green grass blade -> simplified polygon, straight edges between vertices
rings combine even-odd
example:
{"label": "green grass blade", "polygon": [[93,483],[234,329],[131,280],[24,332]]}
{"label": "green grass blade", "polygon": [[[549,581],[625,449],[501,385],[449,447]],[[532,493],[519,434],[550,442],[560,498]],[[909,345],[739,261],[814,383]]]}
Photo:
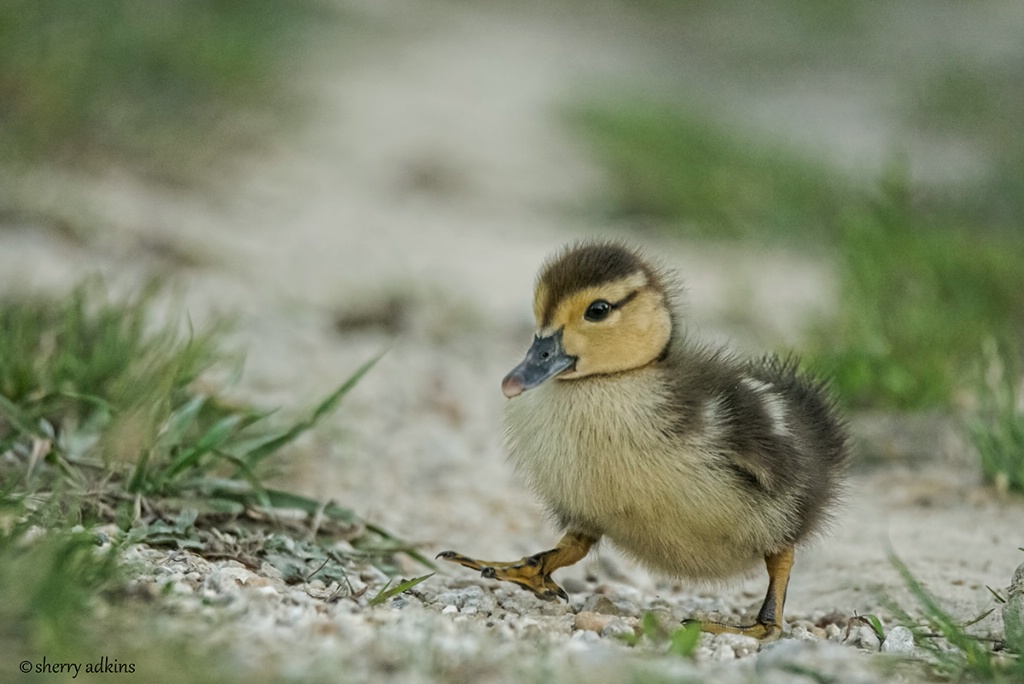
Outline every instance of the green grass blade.
{"label": "green grass blade", "polygon": [[[352,511],[329,502],[325,507],[320,501],[301,495],[277,489],[267,488],[265,490],[270,506],[274,508],[291,508],[301,510],[313,516],[323,508],[323,514],[336,521],[349,524],[356,524],[361,522],[358,516]],[[376,531],[369,524],[366,528]]]}
{"label": "green grass blade", "polygon": [[279,436],[272,438],[244,455],[245,460],[252,469],[268,456],[282,448],[316,425],[320,419],[334,410],[340,401],[380,359],[383,355],[378,355],[365,363],[337,389],[319,404],[310,417],[297,423]]}
{"label": "green grass blade", "polygon": [[159,438],[161,442],[169,446],[177,445],[182,443],[189,429],[193,427],[196,423],[200,412],[207,402],[207,397],[200,395],[193,398],[172,414],[165,428],[161,433]]}
{"label": "green grass blade", "polygon": [[369,605],[374,606],[381,605],[391,598],[400,594],[418,585],[433,576],[436,573],[429,573],[429,574],[412,579],[401,583],[390,589],[390,580],[379,593],[370,600]]}
{"label": "green grass blade", "polygon": [[14,428],[26,435],[39,435],[39,430],[35,427],[32,417],[4,395],[0,394],[0,414],[4,415]]}
{"label": "green grass blade", "polygon": [[207,454],[212,452],[225,443],[232,435],[236,434],[239,423],[243,420],[244,416],[239,414],[232,414],[218,421],[202,436],[195,446],[185,451],[168,466],[160,476],[161,485],[165,485],[176,478],[187,469],[198,467],[201,458]]}
{"label": "green grass blade", "polygon": [[985,585],[986,589],[992,594],[997,603],[1002,604],[1006,603],[1006,599],[1000,594],[989,586]]}
{"label": "green grass blade", "polygon": [[670,652],[680,656],[689,658],[693,657],[700,640],[702,632],[701,625],[696,622],[691,622],[685,626],[675,630],[671,635],[670,644]]}
{"label": "green grass blade", "polygon": [[126,490],[131,493],[138,493],[147,491],[146,485],[149,481],[148,474],[148,470],[151,453],[150,448],[142,451],[126,486]]}
{"label": "green grass blade", "polygon": [[885,631],[879,618],[873,614],[865,614],[867,615],[860,616],[869,623],[880,643],[884,642],[885,638]]}
{"label": "green grass blade", "polygon": [[963,652],[965,669],[982,681],[992,681],[996,674],[996,669],[992,655],[987,648],[966,632],[963,627],[940,605],[936,599],[909,570],[909,569],[894,553],[890,552],[889,559],[914,597],[921,605],[929,621],[944,639]]}

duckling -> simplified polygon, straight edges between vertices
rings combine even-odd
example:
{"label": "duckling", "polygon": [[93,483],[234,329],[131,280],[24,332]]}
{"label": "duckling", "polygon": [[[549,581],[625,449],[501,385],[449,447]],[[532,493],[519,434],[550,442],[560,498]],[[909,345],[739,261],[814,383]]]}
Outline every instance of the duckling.
{"label": "duckling", "polygon": [[665,270],[631,247],[620,242],[590,241],[569,246],[542,267],[535,288],[536,335],[525,357],[501,382],[507,403],[506,436],[511,463],[541,499],[564,534],[555,548],[512,562],[486,562],[448,550],[437,557],[483,572],[482,576],[516,583],[544,599],[569,598],[551,576],[556,569],[575,564],[604,538],[648,568],[678,578],[715,581],[749,572],[763,562],[769,575],[767,593],[754,624],[739,626],[703,620],[703,631],[742,633],[767,641],[781,635],[785,599],[796,546],[821,532],[837,503],[849,458],[847,431],[825,384],[800,371],[795,360],[772,356],[745,361],[727,351],[691,341],[681,326],[675,287]]}

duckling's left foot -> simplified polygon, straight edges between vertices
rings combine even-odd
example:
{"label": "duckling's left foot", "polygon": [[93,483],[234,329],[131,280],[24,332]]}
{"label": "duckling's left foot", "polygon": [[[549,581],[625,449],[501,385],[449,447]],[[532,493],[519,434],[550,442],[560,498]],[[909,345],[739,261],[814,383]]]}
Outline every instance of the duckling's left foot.
{"label": "duckling's left foot", "polygon": [[[763,642],[776,641],[782,633],[784,604],[790,575],[793,563],[793,548],[789,547],[778,553],[766,556],[765,561],[769,577],[769,585],[766,596],[755,623],[751,625],[735,626],[712,621],[698,621],[703,631],[714,634],[727,633],[741,634],[753,637]],[[690,620],[686,623],[696,622]]]}
{"label": "duckling's left foot", "polygon": [[551,573],[559,568],[574,564],[583,558],[597,540],[592,537],[577,533],[568,533],[560,541],[556,548],[526,557],[514,562],[498,562],[480,561],[452,551],[444,551],[436,557],[480,571],[483,577],[512,582],[530,591],[543,600],[554,600],[560,597],[568,602],[568,595],[551,577]]}

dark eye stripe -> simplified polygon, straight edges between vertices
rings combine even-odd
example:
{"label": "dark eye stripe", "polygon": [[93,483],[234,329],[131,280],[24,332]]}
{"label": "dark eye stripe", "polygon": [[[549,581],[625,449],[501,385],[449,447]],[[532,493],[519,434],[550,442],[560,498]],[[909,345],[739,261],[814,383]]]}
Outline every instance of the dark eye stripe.
{"label": "dark eye stripe", "polygon": [[625,297],[619,301],[611,304],[612,309],[616,309],[620,308],[624,306],[634,299],[639,294],[639,290],[634,290],[629,294]]}

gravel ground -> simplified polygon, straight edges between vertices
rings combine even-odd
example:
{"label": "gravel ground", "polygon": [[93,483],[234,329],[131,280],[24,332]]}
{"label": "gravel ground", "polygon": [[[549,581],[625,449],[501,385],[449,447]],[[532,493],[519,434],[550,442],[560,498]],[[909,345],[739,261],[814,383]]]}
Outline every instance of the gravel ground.
{"label": "gravel ground", "polygon": [[[531,284],[542,257],[570,239],[599,233],[579,209],[599,189],[600,175],[572,146],[550,113],[581,85],[646,73],[657,60],[636,42],[636,26],[600,12],[545,11],[540,5],[434,3],[430,13],[409,2],[349,4],[361,29],[303,76],[316,96],[308,128],[236,168],[211,191],[154,186],[118,172],[86,180],[50,174],[31,180],[41,203],[75,207],[104,229],[83,243],[31,225],[6,224],[0,232],[0,287],[66,287],[87,273],[103,272],[115,289],[129,289],[149,272],[172,272],[193,320],[228,312],[240,320],[234,342],[249,352],[242,394],[264,405],[311,405],[366,359],[387,347],[388,354],[347,399],[342,412],[282,468],[281,481],[306,493],[337,501],[432,553],[450,548],[479,557],[511,560],[550,547],[557,537],[528,492],[513,477],[500,448],[501,378],[529,344]],[[883,646],[854,615],[888,615],[879,597],[890,596],[916,612],[886,556],[891,549],[965,621],[992,606],[986,586],[1005,587],[1019,562],[1024,505],[981,486],[968,449],[945,416],[863,417],[853,421],[871,461],[856,471],[833,535],[796,555],[784,640],[761,649],[747,638],[703,636],[694,662],[670,655],[664,643],[625,644],[647,611],[668,625],[702,611],[736,618],[758,607],[765,588],[760,575],[727,586],[697,587],[654,578],[608,547],[558,576],[572,601],[555,605],[453,566],[379,607],[367,604],[387,580],[372,567],[349,567],[350,586],[286,584],[273,566],[250,570],[233,561],[210,562],[187,552],[132,547],[138,592],[159,598],[171,623],[201,634],[242,670],[301,680],[389,681],[618,681],[649,678],[789,682],[802,667],[842,682],[876,681],[897,659],[878,650],[907,653],[915,648],[897,628]],[[802,254],[644,239],[687,283],[689,323],[711,339],[729,339],[749,351],[800,343],[798,330],[835,306],[830,264]],[[1002,633],[997,610],[974,628],[981,635]],[[868,122],[839,121],[846,137],[874,129]],[[407,577],[424,573],[409,559]]]}
{"label": "gravel ground", "polygon": [[710,677],[717,681],[790,681],[796,666],[806,666],[825,676],[841,675],[842,682],[873,681],[914,650],[913,636],[904,627],[893,627],[882,645],[869,625],[852,622],[836,611],[790,620],[787,639],[761,647],[755,639],[737,635],[703,635],[692,660],[670,654],[667,640],[646,638],[633,647],[626,640],[641,633],[641,616],[650,612],[669,628],[684,615],[727,609],[721,600],[672,591],[648,596],[628,583],[596,580],[569,582],[570,603],[542,603],[512,586],[484,587],[474,580],[443,578],[416,587],[378,607],[370,606],[370,587],[381,587],[387,579],[374,567],[352,567],[345,585],[314,580],[298,584],[286,584],[280,570],[265,562],[256,572],[233,560],[211,562],[187,551],[163,551],[140,545],[127,550],[124,560],[142,569],[128,588],[132,594],[157,597],[193,631],[214,633],[211,649],[226,649],[237,670],[258,672],[270,665],[283,675],[304,679],[332,679],[332,673],[346,672],[346,681],[378,681],[382,674],[392,675],[394,681],[621,681],[631,676]]}

